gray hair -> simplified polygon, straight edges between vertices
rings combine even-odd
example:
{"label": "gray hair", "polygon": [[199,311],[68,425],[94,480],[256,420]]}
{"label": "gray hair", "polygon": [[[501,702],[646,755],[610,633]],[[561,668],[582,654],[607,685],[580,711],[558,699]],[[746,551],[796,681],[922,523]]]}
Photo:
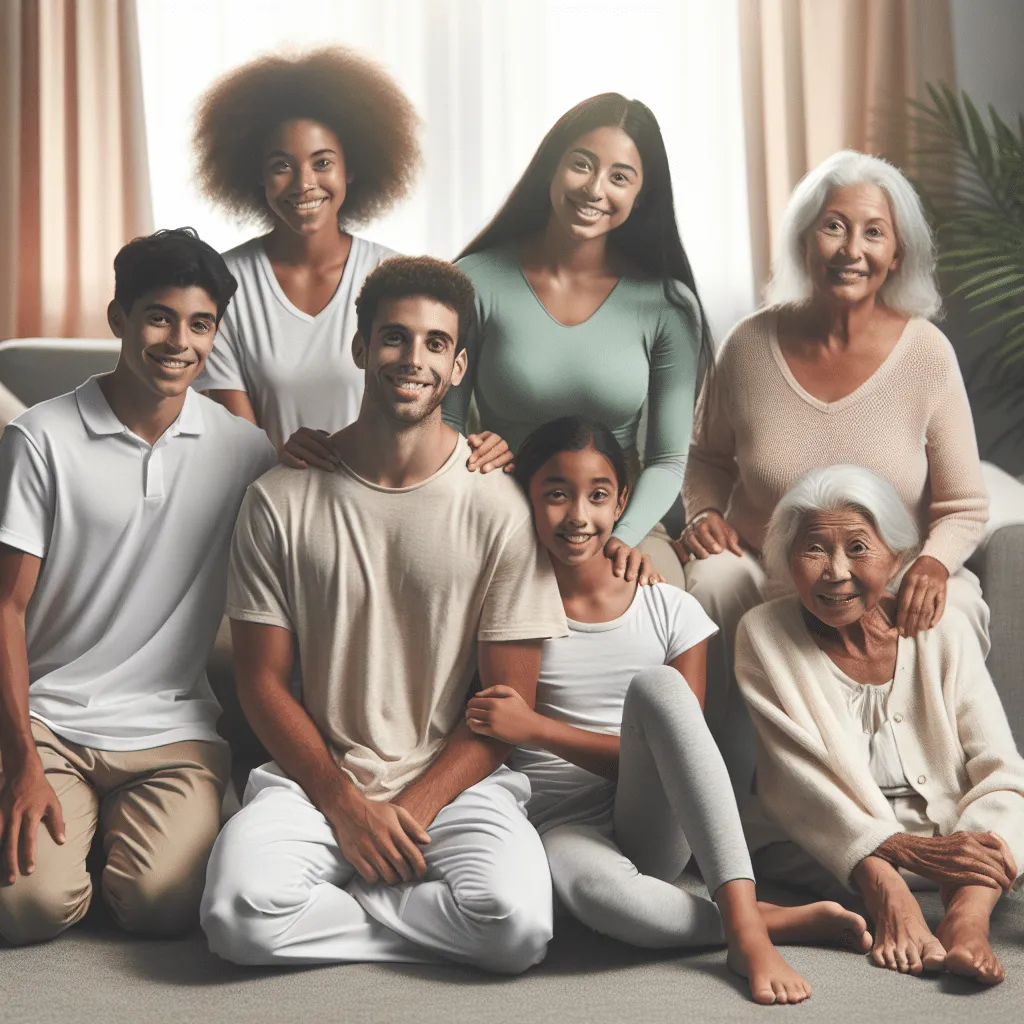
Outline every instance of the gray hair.
{"label": "gray hair", "polygon": [[872,524],[885,544],[900,560],[902,566],[906,568],[921,543],[920,531],[891,483],[867,469],[856,465],[842,464],[824,468],[813,469],[803,474],[777,504],[770,519],[762,549],[766,569],[776,586],[790,580],[789,556],[799,533],[809,517],[822,512],[845,510],[856,512]]}
{"label": "gray hair", "polygon": [[897,270],[890,272],[878,295],[889,309],[913,317],[934,318],[941,310],[941,298],[935,282],[935,242],[918,194],[903,173],[883,159],[851,150],[843,150],[832,155],[806,174],[793,190],[780,224],[773,257],[771,279],[766,290],[766,300],[769,305],[802,305],[811,298],[812,286],[806,267],[805,239],[808,231],[823,211],[830,189],[870,182],[880,187],[888,198],[901,255]]}

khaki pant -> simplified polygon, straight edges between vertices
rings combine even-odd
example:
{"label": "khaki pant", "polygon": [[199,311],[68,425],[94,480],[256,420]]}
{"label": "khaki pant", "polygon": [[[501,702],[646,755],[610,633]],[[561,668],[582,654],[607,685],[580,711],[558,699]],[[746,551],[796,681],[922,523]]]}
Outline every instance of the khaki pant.
{"label": "khaki pant", "polygon": [[61,803],[67,841],[62,845],[55,844],[45,824],[39,825],[35,871],[10,885],[0,884],[0,936],[15,945],[51,939],[84,917],[92,897],[92,883],[85,860],[98,830],[105,855],[100,885],[102,895],[117,922],[127,931],[163,935],[181,932],[197,921],[207,860],[220,826],[221,799],[229,777],[230,753],[225,744],[192,741],[133,751],[101,751],[62,740],[40,722],[32,720],[32,732],[47,777]]}
{"label": "khaki pant", "polygon": [[683,566],[671,545],[671,539],[662,524],[658,523],[637,545],[637,549],[650,556],[655,569],[664,577],[665,582],[684,590],[687,589]]}

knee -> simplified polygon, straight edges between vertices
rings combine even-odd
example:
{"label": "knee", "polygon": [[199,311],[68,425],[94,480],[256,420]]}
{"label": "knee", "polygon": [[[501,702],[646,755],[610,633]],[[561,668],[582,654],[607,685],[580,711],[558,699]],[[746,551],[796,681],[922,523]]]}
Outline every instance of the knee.
{"label": "knee", "polygon": [[760,588],[760,567],[754,558],[747,554],[737,557],[730,552],[724,552],[705,559],[688,562],[686,569],[687,589],[716,622],[720,619],[737,619],[746,611],[760,603],[762,599]]}
{"label": "knee", "polygon": [[480,929],[480,939],[476,964],[487,971],[516,976],[542,961],[553,933],[552,903],[549,884],[543,893],[526,893],[518,896],[512,892],[499,890],[477,895],[468,900],[460,900],[460,906],[466,916],[477,921]]}
{"label": "knee", "polygon": [[204,864],[194,864],[176,871],[172,865],[156,865],[130,872],[115,869],[109,862],[103,873],[102,895],[118,925],[127,932],[158,936],[170,936],[179,934],[194,926],[198,919],[198,910],[202,889]]}
{"label": "knee", "polygon": [[249,885],[241,879],[210,870],[200,905],[199,920],[211,951],[225,960],[242,965],[264,965],[274,961],[280,931],[289,916],[283,902],[285,894],[278,892],[273,895],[257,882]]}
{"label": "knee", "polygon": [[699,703],[683,676],[671,666],[657,666],[640,671],[633,677],[627,690],[623,708],[623,722],[641,720],[647,720],[652,714],[662,720],[669,716],[676,720],[680,719],[698,721],[704,725],[703,713]]}
{"label": "knee", "polygon": [[86,874],[82,884],[77,886],[63,886],[52,879],[43,879],[39,873],[29,876],[22,876],[12,885],[0,888],[0,936],[11,945],[23,945],[47,941],[57,936],[84,916],[91,898],[91,885]]}

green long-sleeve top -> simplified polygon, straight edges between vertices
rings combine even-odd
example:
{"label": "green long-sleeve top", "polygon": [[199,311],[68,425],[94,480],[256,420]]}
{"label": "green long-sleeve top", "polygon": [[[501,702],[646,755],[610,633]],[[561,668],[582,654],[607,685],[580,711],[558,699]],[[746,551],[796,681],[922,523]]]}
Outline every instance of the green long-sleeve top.
{"label": "green long-sleeve top", "polygon": [[477,317],[467,333],[468,372],[462,383],[447,394],[443,409],[445,422],[464,433],[471,395],[475,394],[482,429],[499,433],[515,452],[533,429],[554,418],[575,413],[606,424],[629,455],[636,460],[638,431],[645,400],[649,403],[643,465],[626,510],[613,535],[634,547],[669,510],[681,489],[692,424],[698,362],[700,322],[696,299],[683,283],[673,282],[677,305],[667,299],[661,281],[622,277],[604,302],[587,321],[572,327],[559,323],[547,312],[525,277],[514,248],[501,248],[465,256],[458,265],[475,286]]}

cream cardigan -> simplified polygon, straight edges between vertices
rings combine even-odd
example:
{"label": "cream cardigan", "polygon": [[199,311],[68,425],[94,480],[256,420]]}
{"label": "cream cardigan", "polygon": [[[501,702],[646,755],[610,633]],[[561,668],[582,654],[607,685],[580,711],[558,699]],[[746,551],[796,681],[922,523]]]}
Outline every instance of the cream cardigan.
{"label": "cream cardigan", "polygon": [[[827,657],[806,629],[798,597],[783,597],[757,607],[742,617],[736,639],[735,673],[756,729],[758,797],[765,814],[848,887],[853,868],[890,836],[903,830],[856,746],[849,713],[837,688],[817,683],[828,669]],[[1019,867],[1024,869],[1024,760],[1018,752],[1002,705],[986,667],[977,638],[964,614],[948,605],[939,626],[912,639],[900,639],[888,711],[907,781],[927,801],[927,815],[942,835],[961,830],[997,832],[1006,840]]]}

